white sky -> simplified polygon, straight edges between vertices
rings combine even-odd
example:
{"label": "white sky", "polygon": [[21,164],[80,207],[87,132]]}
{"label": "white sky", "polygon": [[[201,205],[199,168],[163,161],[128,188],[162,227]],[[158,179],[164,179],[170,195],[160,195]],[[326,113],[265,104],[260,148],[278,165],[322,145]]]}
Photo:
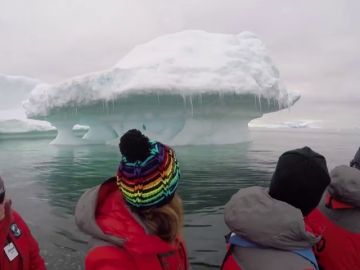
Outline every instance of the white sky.
{"label": "white sky", "polygon": [[136,44],[145,42],[160,35],[187,29],[202,29],[210,32],[237,33],[247,30],[254,32],[264,41],[271,53],[272,59],[281,72],[281,77],[286,86],[301,93],[303,97],[292,109],[266,116],[262,121],[271,122],[307,119],[323,120],[323,126],[342,127],[360,127],[360,26],[360,1],[356,0],[315,0],[290,1],[283,0],[118,0],[0,0],[0,73],[33,77],[49,83],[57,82],[73,76],[99,70],[110,68]]}

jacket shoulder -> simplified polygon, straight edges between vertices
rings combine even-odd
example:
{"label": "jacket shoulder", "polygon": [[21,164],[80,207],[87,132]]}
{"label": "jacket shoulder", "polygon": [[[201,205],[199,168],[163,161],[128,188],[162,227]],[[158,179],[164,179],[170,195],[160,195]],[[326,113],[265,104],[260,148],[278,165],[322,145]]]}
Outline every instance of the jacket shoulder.
{"label": "jacket shoulder", "polygon": [[26,232],[27,233],[31,232],[30,231],[30,230],[28,226],[24,220],[18,212],[13,209],[12,210],[12,214],[13,218],[12,219],[12,223],[16,223],[16,225],[20,227],[21,230]]}
{"label": "jacket shoulder", "polygon": [[85,270],[119,270],[132,269],[136,269],[131,257],[125,250],[115,246],[99,246],[91,249],[87,255],[85,261]]}
{"label": "jacket shoulder", "polygon": [[290,251],[285,251],[273,249],[244,248],[235,247],[233,251],[233,255],[236,262],[240,269],[247,269],[253,267],[253,269],[265,269],[269,270],[288,269],[314,270],[315,268],[311,262],[301,256]]}

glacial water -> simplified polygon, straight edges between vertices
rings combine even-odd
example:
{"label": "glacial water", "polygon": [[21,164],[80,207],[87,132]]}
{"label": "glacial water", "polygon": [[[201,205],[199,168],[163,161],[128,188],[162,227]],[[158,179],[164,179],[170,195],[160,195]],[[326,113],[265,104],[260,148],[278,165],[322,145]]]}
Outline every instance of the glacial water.
{"label": "glacial water", "polygon": [[[300,129],[286,130],[269,130],[251,129],[252,142],[233,145],[212,145],[175,147],[182,171],[182,177],[179,192],[184,201],[186,217],[184,233],[187,243],[192,269],[219,269],[225,250],[224,236],[228,231],[223,222],[223,207],[232,194],[241,188],[252,185],[267,185],[279,155],[286,150],[308,145],[326,156],[330,169],[339,164],[348,163],[360,145],[360,132],[342,132]],[[73,213],[75,205],[80,195],[88,188],[98,184],[115,173],[120,156],[117,147],[100,145],[69,147],[59,147],[48,145],[52,138],[26,139],[0,139],[0,173],[6,182],[8,193],[12,200],[14,208],[20,212],[31,228],[39,243],[50,270],[64,270],[83,269],[83,259],[87,249],[88,237],[79,232],[74,223]]]}

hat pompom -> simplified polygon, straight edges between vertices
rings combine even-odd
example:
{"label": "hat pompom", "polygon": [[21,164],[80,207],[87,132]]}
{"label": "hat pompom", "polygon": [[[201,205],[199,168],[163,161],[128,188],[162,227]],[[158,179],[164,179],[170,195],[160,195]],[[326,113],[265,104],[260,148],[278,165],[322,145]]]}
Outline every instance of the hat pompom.
{"label": "hat pompom", "polygon": [[142,134],[139,130],[135,129],[132,129],[128,131],[121,137],[119,146],[121,154],[125,157],[128,162],[143,161],[150,155],[150,147],[149,138]]}

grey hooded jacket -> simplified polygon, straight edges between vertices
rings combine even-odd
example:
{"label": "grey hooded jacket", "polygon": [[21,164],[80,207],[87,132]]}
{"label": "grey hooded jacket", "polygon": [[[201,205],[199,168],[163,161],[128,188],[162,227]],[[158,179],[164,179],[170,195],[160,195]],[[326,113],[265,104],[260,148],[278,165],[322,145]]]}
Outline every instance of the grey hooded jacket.
{"label": "grey hooded jacket", "polygon": [[264,248],[247,248],[235,247],[232,254],[239,266],[241,270],[296,270],[315,269],[309,261],[290,251],[296,249],[303,249],[310,248],[320,240],[320,238],[305,230],[304,220],[301,211],[284,202],[273,199],[268,193],[267,188],[257,187],[251,187],[239,190],[225,206],[225,222],[231,231]]}
{"label": "grey hooded jacket", "polygon": [[76,206],[75,213],[75,220],[76,224],[80,230],[89,235],[93,237],[93,238],[90,244],[92,245],[99,246],[105,243],[108,245],[123,246],[126,238],[122,239],[103,232],[97,223],[95,217],[99,192],[101,184],[90,189],[83,194],[79,200]]}
{"label": "grey hooded jacket", "polygon": [[326,207],[325,202],[325,197],[321,202],[319,207],[320,211],[324,214],[334,223],[351,232],[360,233],[360,170],[348,166],[342,165],[334,168],[331,172],[331,183],[328,188],[328,191],[331,196],[340,201],[350,205],[354,207],[353,209],[336,209],[336,210]]}

